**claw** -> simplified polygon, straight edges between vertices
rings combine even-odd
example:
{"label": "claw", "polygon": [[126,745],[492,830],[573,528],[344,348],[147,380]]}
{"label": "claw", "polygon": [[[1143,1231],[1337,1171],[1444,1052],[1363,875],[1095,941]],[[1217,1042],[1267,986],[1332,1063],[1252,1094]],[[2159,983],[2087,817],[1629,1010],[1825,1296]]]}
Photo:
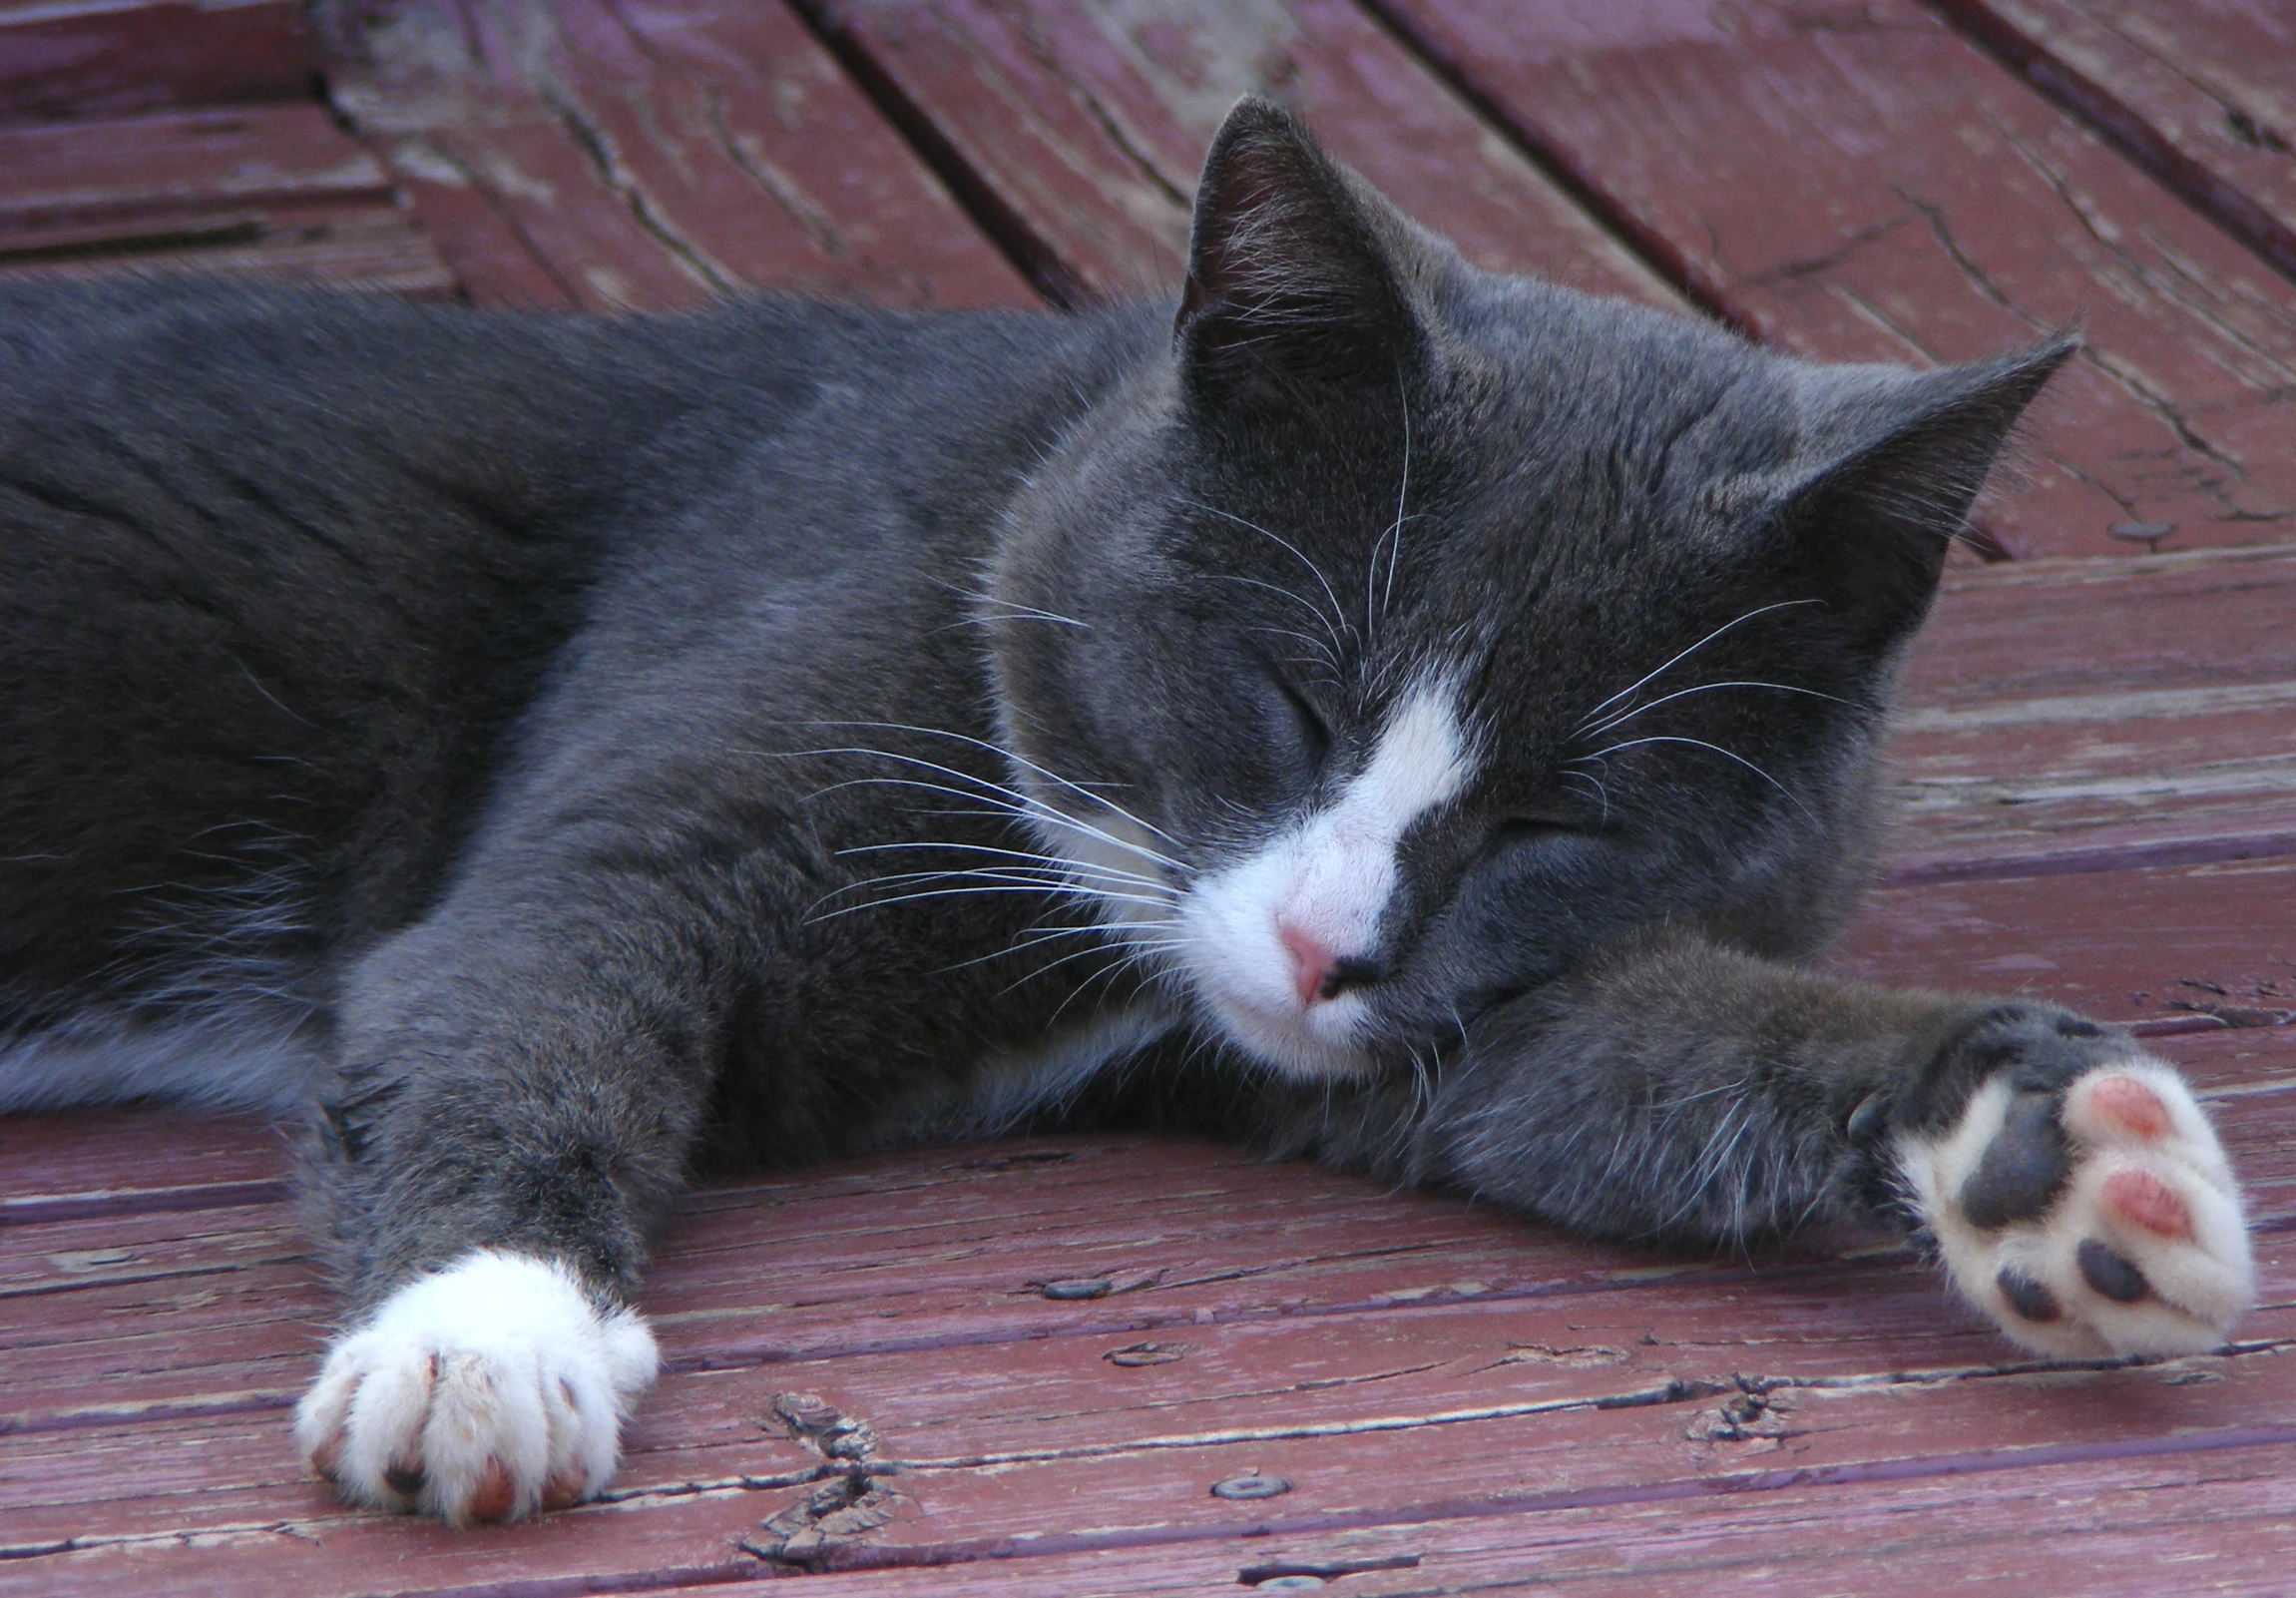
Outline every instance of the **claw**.
{"label": "claw", "polygon": [[489,1457],[468,1506],[469,1519],[480,1522],[499,1522],[509,1517],[515,1502],[515,1490],[512,1477],[499,1458]]}

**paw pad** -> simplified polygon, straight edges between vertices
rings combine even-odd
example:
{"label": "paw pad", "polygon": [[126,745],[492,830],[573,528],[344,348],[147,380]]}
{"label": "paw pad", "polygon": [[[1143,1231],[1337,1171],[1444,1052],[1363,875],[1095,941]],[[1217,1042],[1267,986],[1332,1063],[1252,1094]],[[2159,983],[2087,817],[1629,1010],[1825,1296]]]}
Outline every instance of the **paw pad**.
{"label": "paw pad", "polygon": [[[2022,1070],[2012,1051],[1970,1097],[1955,1125],[1941,1137],[1903,1133],[1897,1146],[1904,1171],[1955,1284],[2014,1340],[2057,1356],[2199,1352],[2218,1346],[2253,1300],[2253,1268],[2232,1174],[2207,1119],[2172,1068],[2129,1053],[2128,1042],[2100,1031],[2083,1045],[2102,1057],[2087,1069]],[[2062,1054],[2068,1038],[2049,1045]]]}
{"label": "paw pad", "polygon": [[2012,1267],[2005,1266],[1996,1274],[1996,1283],[2006,1301],[2023,1319],[2038,1324],[2053,1323],[2063,1312],[2055,1297],[2047,1287]]}
{"label": "paw pad", "polygon": [[2137,1138],[2147,1140],[2159,1137],[2169,1130],[2170,1122],[2167,1110],[2155,1093],[2141,1082],[2125,1075],[2108,1075],[2088,1087],[2086,1098],[2098,1116]]}
{"label": "paw pad", "polygon": [[2113,1211],[2128,1222],[2167,1240],[2189,1239],[2192,1234],[2191,1214],[2185,1202],[2161,1179],[2142,1169],[2117,1170],[2103,1182],[2103,1195]]}
{"label": "paw pad", "polygon": [[2078,1270],[2084,1282],[2103,1298],[2118,1304],[2132,1304],[2144,1298],[2149,1290],[2147,1282],[2137,1266],[2096,1239],[2082,1240],[2076,1251]]}

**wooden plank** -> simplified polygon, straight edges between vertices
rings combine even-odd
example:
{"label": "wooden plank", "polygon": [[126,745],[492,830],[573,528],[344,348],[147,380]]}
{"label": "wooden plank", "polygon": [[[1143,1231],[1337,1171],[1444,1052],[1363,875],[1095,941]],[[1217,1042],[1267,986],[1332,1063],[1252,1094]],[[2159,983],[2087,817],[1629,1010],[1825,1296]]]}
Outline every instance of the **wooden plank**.
{"label": "wooden plank", "polygon": [[[1397,1195],[1307,1166],[1262,1166],[1241,1150],[1176,1139],[1070,1138],[895,1155],[701,1191],[689,1199],[646,1295],[675,1367],[692,1371],[915,1353],[991,1359],[991,1348],[1045,1338],[1192,1336],[1193,1329],[1474,1305],[1553,1305],[1569,1319],[1609,1295],[1645,1307],[1625,1315],[1672,1315],[1751,1291],[1867,1295],[1866,1332],[1990,1345],[1989,1333],[1945,1312],[1930,1276],[1900,1252],[1835,1261],[1825,1240],[1753,1267],[1588,1245],[1441,1197]],[[0,1277],[23,1291],[0,1295],[0,1430],[40,1431],[132,1422],[153,1413],[284,1406],[305,1377],[327,1308],[283,1205],[193,1215],[62,1222],[11,1230]],[[2259,1226],[2283,1229],[2296,1212],[2296,1027],[2155,1039],[2212,1100]],[[1069,1277],[1108,1280],[1112,1294],[1094,1301],[1048,1302],[1032,1284]],[[1774,1299],[1761,1320],[1799,1341],[1809,1331]]]}
{"label": "wooden plank", "polygon": [[317,65],[302,8],[292,0],[10,0],[0,6],[0,119],[60,116],[113,116],[165,106],[206,107],[246,101],[309,98]]}
{"label": "wooden plank", "polygon": [[2289,274],[2296,276],[2296,16],[2263,0],[1933,0],[1955,22],[2052,97],[2075,110],[2127,153]]}
{"label": "wooden plank", "polygon": [[[2156,1598],[2164,1569],[2173,1568],[2183,1591],[2262,1594],[2280,1591],[2291,1539],[2281,1476],[2292,1464],[2287,1450],[2259,1447],[2185,1467],[2072,1465],[1974,1475],[1943,1482],[1883,1482],[1641,1502],[1329,1531],[1290,1531],[1058,1555],[1021,1554],[965,1565],[815,1574],[807,1587],[829,1598],[894,1598],[980,1590],[1027,1598],[1158,1598],[1177,1591],[1224,1591],[1291,1573],[1317,1577],[1349,1598],[1562,1589],[1705,1598],[1718,1591],[1757,1591],[1766,1595],[2001,1594],[2019,1598],[2053,1590]],[[771,1589],[760,1583],[706,1589],[727,1598],[764,1598]]]}
{"label": "wooden plank", "polygon": [[1190,201],[1202,152],[1226,108],[1242,93],[1271,94],[1305,115],[1331,149],[1479,264],[1679,308],[1677,296],[1348,0],[1167,0],[1154,6],[949,0],[923,7],[900,0],[797,0],[866,76],[941,148],[994,207],[1057,295],[1103,297],[1175,292],[1182,273]]}
{"label": "wooden plank", "polygon": [[2167,523],[2178,546],[2259,542],[2296,531],[2296,456],[2286,449],[2296,368],[2296,287],[1912,0],[1659,0],[1625,9],[1562,0],[1375,0],[1375,4],[1525,141],[1594,195],[1700,297],[1789,349],[1831,358],[1939,361],[1994,353],[2079,317],[2089,346],[2038,407],[2024,490],[1988,496],[1981,517],[1994,536],[2016,555],[2128,553],[2114,525]]}
{"label": "wooden plank", "polygon": [[775,287],[934,306],[1034,303],[1027,285],[797,21],[777,6],[711,7],[666,3],[543,5],[522,0],[429,0],[381,12],[360,36],[361,56],[336,65],[333,95],[401,181],[479,301],[574,304],[597,309],[678,307],[746,288]]}
{"label": "wooden plank", "polygon": [[286,104],[0,128],[0,271],[81,275],[120,271],[193,270],[260,275],[425,294],[446,294],[453,286],[445,266],[396,202],[382,168],[313,105]]}
{"label": "wooden plank", "polygon": [[[868,1554],[929,1559],[1076,1546],[1079,1525],[1108,1541],[1228,1538],[1249,1527],[1203,1484],[1254,1467],[1287,1475],[1300,1524],[1405,1524],[1460,1510],[1538,1516],[1726,1491],[1735,1503],[1801,1478],[1840,1482],[2051,1468],[2067,1447],[2087,1472],[2235,1441],[2287,1419],[2286,1380],[2255,1355],[2071,1380],[1992,1374],[2004,1350],[1901,1256],[1756,1269],[1640,1259],[1559,1243],[1505,1220],[1178,1140],[1066,1139],[878,1158],[706,1192],[678,1229],[649,1296],[674,1368],[640,1423],[618,1505],[476,1541],[327,1506],[294,1465],[278,1411],[311,1366],[318,1308],[287,1265],[270,1316],[249,1318],[237,1284],[118,1282],[38,1297],[43,1305],[71,1299],[81,1378],[43,1369],[19,1304],[0,1299],[8,1379],[44,1383],[51,1398],[133,1399],[153,1353],[183,1352],[218,1376],[241,1369],[250,1343],[284,1382],[252,1391],[211,1380],[178,1406],[18,1431],[0,1446],[0,1540],[27,1557],[0,1570],[29,1591],[104,1590],[133,1572],[172,1591],[236,1592],[271,1582],[310,1592],[436,1588],[518,1577],[608,1584],[740,1573],[738,1541],[791,1499],[786,1446],[760,1424],[778,1391],[815,1387],[867,1415],[904,1459],[942,1462],[900,1482],[909,1511]],[[1049,1268],[1153,1274],[1161,1261],[1201,1259],[1207,1244],[1226,1267],[1193,1286],[1162,1279],[1101,1302],[1046,1302],[1026,1289]],[[1511,1285],[1457,1279],[1509,1249],[1521,1260],[1576,1253],[1599,1291],[1510,1297]],[[1736,1436],[1713,1391],[1625,1405],[1671,1380],[1721,1382],[1734,1372],[1795,1382]],[[1343,1297],[1298,1293],[1303,1228],[1328,1219],[1360,1275]],[[2244,1171],[2264,1120],[2283,1159],[2296,1151],[2296,1093],[2249,1093],[2229,1128]],[[2296,1264],[2285,1230],[2264,1235],[2267,1298],[2285,1302]],[[1176,1360],[1125,1367],[1103,1357],[1146,1339],[1186,1344]],[[2287,1057],[2224,1073],[2235,1086],[2288,1078]],[[94,1221],[22,1229],[59,1242],[100,1241]],[[1491,1240],[1483,1260],[1442,1233],[1447,1214]],[[878,1319],[909,1338],[875,1346],[851,1330]],[[2164,1040],[2172,1050],[2229,1052],[2221,1037]],[[2248,1329],[2266,1340],[2296,1332],[2268,1312]],[[1962,1373],[1874,1383],[1873,1375],[1912,1368]],[[221,1226],[206,1241],[226,1256],[246,1247]]]}
{"label": "wooden plank", "polygon": [[[817,1573],[808,1580],[826,1594],[996,1593],[1049,1598],[1225,1590],[1291,1567],[1325,1567],[1338,1590],[1361,1595],[1500,1590],[1594,1580],[1599,1590],[1705,1595],[1736,1578],[1765,1593],[1963,1591],[2032,1594],[2078,1574],[2081,1591],[2153,1598],[2166,1563],[2193,1580],[2185,1590],[2274,1593],[2289,1548],[2284,1486],[2291,1450],[2266,1446],[2159,1462],[2087,1462],[1980,1472],[1941,1480],[1896,1480],[1673,1495],[1550,1509],[1363,1526],[1303,1525],[1278,1501],[1240,1535],[1182,1536],[1078,1552],[1008,1546],[975,1563]],[[567,1555],[620,1534],[663,1549],[660,1510],[587,1509],[546,1524],[461,1539],[401,1520],[354,1527],[298,1503],[302,1517],[239,1531],[236,1543],[321,1536],[400,1592],[437,1591],[465,1559],[491,1576],[506,1553],[532,1567],[582,1567]],[[28,1562],[20,1591],[62,1594],[119,1590],[100,1585],[145,1567],[131,1550],[106,1547]],[[280,1591],[339,1592],[347,1584],[306,1551],[288,1570],[241,1557],[234,1575],[278,1579]],[[786,1494],[722,1495],[728,1544],[756,1530],[740,1525]],[[764,1598],[766,1584],[714,1581],[652,1590]],[[709,1575],[739,1575],[736,1553]],[[188,1551],[168,1550],[181,1580]],[[1920,1585],[1894,1583],[1918,1570]],[[286,1576],[322,1584],[289,1587]]]}
{"label": "wooden plank", "polygon": [[2296,852],[2296,550],[2266,548],[2108,561],[2046,561],[1950,570],[1933,620],[1916,642],[1890,756],[1899,818],[1890,865],[1893,882],[2208,861]]}
{"label": "wooden plank", "polygon": [[1883,887],[1873,894],[1827,963],[1844,972],[1886,983],[2024,993],[2076,1007],[2110,1020],[2139,1020],[2182,1012],[2167,1007],[2197,996],[2264,1014],[2296,1010],[2296,856],[2253,860]]}
{"label": "wooden plank", "polygon": [[312,104],[183,113],[0,129],[0,167],[9,177],[0,195],[0,242],[35,230],[161,215],[177,218],[205,212],[239,213],[253,208],[388,200],[389,183],[380,166]]}
{"label": "wooden plank", "polygon": [[141,1109],[80,1111],[39,1116],[0,1116],[0,1215],[32,1213],[30,1208],[97,1195],[169,1192],[205,1185],[282,1179],[285,1174],[281,1133],[254,1119]]}
{"label": "wooden plank", "polygon": [[[2296,1441],[2296,1397],[2269,1346],[2147,1369],[2047,1371],[2019,1365],[1908,1366],[1889,1362],[1905,1345],[1829,1336],[1748,1351],[1730,1333],[1776,1303],[1704,1307],[1686,1320],[1638,1302],[1609,1317],[1506,1305],[1201,1330],[1178,1360],[1125,1368],[1105,1357],[1123,1348],[1074,1338],[1018,1344],[990,1364],[970,1350],[852,1358],[794,1371],[776,1365],[669,1377],[637,1426],[620,1503],[472,1547],[463,1581],[482,1574],[504,1542],[519,1546],[528,1579],[649,1569],[698,1521],[727,1541],[806,1495],[772,1419],[777,1394],[802,1389],[871,1422],[879,1457],[903,1462],[893,1523],[854,1548],[857,1557],[935,1562],[992,1554],[1234,1535],[1273,1521],[1282,1529],[1404,1524],[1466,1513],[1542,1514],[1612,1503],[1768,1492],[1803,1482],[1914,1481],[2078,1463],[2094,1468]],[[68,1537],[81,1554],[47,1569],[91,1586],[131,1556],[172,1592],[230,1591],[258,1572],[294,1571],[298,1591],[331,1592],[371,1575],[342,1556],[384,1549],[380,1518],[317,1507],[272,1419],[248,1416],[171,1422],[134,1433],[64,1432],[0,1446],[19,1507],[0,1513],[0,1539],[21,1550]],[[1241,1504],[1207,1494],[1208,1483],[1260,1471],[1291,1483],[1280,1504]],[[1862,1327],[1856,1304],[1836,1295],[1794,1311]],[[401,1524],[400,1560],[427,1554],[430,1530]],[[610,1544],[581,1528],[603,1514],[623,1533]],[[136,1491],[118,1491],[132,1458]]]}

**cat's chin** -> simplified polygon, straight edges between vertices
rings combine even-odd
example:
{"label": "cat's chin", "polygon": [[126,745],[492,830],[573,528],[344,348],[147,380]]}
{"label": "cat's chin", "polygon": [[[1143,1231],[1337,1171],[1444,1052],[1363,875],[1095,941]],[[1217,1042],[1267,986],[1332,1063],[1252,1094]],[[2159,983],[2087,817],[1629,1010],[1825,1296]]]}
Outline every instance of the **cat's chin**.
{"label": "cat's chin", "polygon": [[[1343,1081],[1365,1077],[1373,1073],[1375,1060],[1354,1038],[1360,1001],[1346,996],[1317,1008],[1321,1013],[1272,1014],[1219,991],[1215,984],[1198,983],[1198,990],[1221,1031],[1237,1048],[1285,1078],[1308,1081]],[[1345,1036],[1331,1036],[1343,1027]],[[1338,1013],[1344,1005],[1351,1013]]]}

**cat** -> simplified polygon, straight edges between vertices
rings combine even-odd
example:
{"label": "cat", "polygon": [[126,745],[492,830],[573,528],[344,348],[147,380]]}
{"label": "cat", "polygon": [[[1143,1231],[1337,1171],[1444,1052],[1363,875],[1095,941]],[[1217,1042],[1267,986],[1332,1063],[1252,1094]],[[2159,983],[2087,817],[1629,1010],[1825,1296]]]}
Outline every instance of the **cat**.
{"label": "cat", "polygon": [[348,1318],[294,1419],[301,1449],[347,1500],[468,1522],[522,1517],[597,1494],[658,1354],[633,1301],[648,1248],[691,1170],[1120,1114],[1223,1129],[1269,1151],[1479,1197],[1592,1238],[1733,1248],[1815,1223],[1889,1227],[1931,1240],[1952,1285],[2020,1344],[2055,1356],[2214,1348],[2254,1297],[2239,1192],[2193,1095],[2127,1033],[2039,1002],[1857,987],[1803,964],[1852,910],[1875,853],[1879,749],[1898,667],[1982,480],[2070,338],[1934,371],[1802,363],[1703,322],[1475,269],[1324,154],[1284,111],[1243,101],[1206,156],[1180,300],[1067,314],[893,312],[771,297],[666,318],[577,319],[248,287],[12,286],[0,292],[0,1107],[144,1098],[308,1110],[308,1202]]}

